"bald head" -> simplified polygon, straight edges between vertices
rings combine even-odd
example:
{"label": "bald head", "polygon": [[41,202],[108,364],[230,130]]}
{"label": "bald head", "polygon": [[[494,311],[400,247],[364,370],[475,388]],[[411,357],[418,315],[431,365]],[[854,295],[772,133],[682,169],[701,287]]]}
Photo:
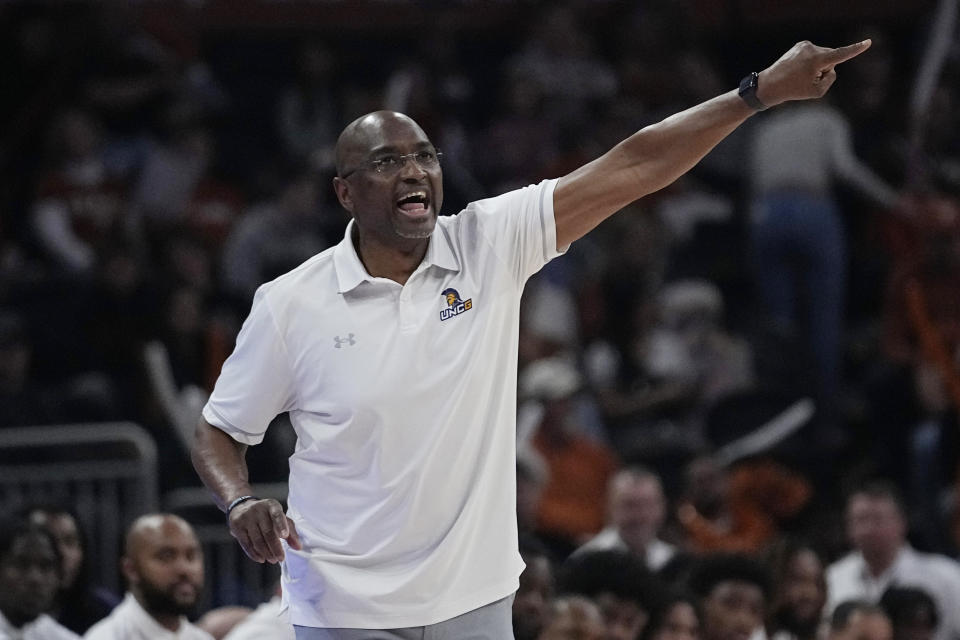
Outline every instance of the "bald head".
{"label": "bald head", "polygon": [[178,516],[171,514],[156,513],[144,515],[136,519],[129,529],[125,541],[125,555],[132,558],[143,553],[146,548],[154,546],[165,538],[171,536],[184,536],[195,540],[196,536],[190,524]]}
{"label": "bald head", "polygon": [[384,140],[389,139],[387,132],[398,126],[404,126],[412,128],[426,140],[426,135],[417,123],[407,115],[394,111],[382,110],[369,113],[356,119],[346,126],[339,136],[336,146],[336,162],[337,174],[341,176],[357,167],[359,163],[367,159],[371,152]]}

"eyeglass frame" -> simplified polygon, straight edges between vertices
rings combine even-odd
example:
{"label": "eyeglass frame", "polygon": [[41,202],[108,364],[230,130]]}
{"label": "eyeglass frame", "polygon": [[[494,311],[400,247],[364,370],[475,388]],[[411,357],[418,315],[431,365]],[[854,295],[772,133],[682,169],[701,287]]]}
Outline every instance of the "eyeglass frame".
{"label": "eyeglass frame", "polygon": [[[363,163],[368,166],[361,166],[351,169],[339,176],[342,180],[361,170],[372,170],[381,175],[390,175],[393,171],[398,172],[403,170],[409,160],[411,160],[422,170],[430,170],[440,165],[443,155],[441,151],[437,150],[421,149],[421,150],[405,154],[385,154],[383,157],[369,160]],[[432,153],[434,160],[427,166],[423,165],[415,158],[424,153]],[[399,162],[395,170],[386,170],[382,168],[384,161],[389,158],[395,158]]]}

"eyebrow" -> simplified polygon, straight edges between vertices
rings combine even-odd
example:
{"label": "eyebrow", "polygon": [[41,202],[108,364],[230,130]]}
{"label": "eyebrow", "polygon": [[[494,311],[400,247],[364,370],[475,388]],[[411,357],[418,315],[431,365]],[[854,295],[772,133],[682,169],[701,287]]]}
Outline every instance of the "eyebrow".
{"label": "eyebrow", "polygon": [[[399,149],[394,145],[379,145],[370,150],[369,154],[371,156],[384,153],[398,153]],[[434,148],[434,145],[429,141],[420,141],[413,146],[419,150]]]}

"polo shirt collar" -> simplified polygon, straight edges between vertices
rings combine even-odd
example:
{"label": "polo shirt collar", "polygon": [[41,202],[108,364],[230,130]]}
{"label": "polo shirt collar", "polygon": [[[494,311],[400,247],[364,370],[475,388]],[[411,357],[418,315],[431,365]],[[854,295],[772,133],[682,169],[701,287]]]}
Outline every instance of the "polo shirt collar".
{"label": "polo shirt collar", "polygon": [[[334,250],[334,264],[338,285],[338,292],[342,294],[352,290],[362,283],[373,279],[367,272],[360,259],[352,240],[352,233],[355,222],[352,218],[347,225],[344,237]],[[427,250],[421,265],[436,266],[443,269],[456,272],[460,270],[460,264],[445,230],[438,224],[430,238]]]}

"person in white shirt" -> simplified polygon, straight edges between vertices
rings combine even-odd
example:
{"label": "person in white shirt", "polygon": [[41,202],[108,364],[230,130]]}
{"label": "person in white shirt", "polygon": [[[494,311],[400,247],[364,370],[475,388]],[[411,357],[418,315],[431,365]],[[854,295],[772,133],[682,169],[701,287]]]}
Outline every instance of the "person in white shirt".
{"label": "person in white shirt", "polygon": [[[842,113],[825,102],[798,103],[757,120],[749,153],[749,170],[753,204],[751,234],[754,276],[761,301],[774,326],[799,337],[804,348],[809,350],[814,371],[819,414],[832,418],[839,390],[847,260],[846,237],[841,209],[833,190],[836,181],[848,184],[884,209],[896,207],[899,195],[854,155],[851,129]],[[816,303],[804,304],[803,300],[814,298]]]}
{"label": "person in white shirt", "polygon": [[[835,66],[865,51],[869,40],[835,50],[801,42],[737,91],[729,92],[637,132],[599,158],[563,177],[469,204],[458,216],[438,216],[444,196],[439,154],[421,127],[405,114],[379,110],[348,124],[337,142],[334,191],[352,218],[342,242],[257,290],[251,310],[199,422],[192,456],[195,468],[227,516],[231,532],[252,560],[282,564],[283,596],[299,639],[360,638],[380,637],[511,638],[511,599],[523,567],[518,551],[514,477],[519,309],[524,284],[534,273],[617,210],[675,181],[760,107],[823,95],[836,78]],[[299,439],[291,459],[287,515],[278,501],[254,496],[244,459],[247,446],[260,443],[271,419],[287,411]]]}
{"label": "person in white shirt", "polygon": [[21,517],[4,519],[0,524],[0,640],[77,640],[78,636],[45,613],[53,604],[59,589],[61,580],[61,562],[55,540],[49,531]]}
{"label": "person in white shirt", "polygon": [[847,534],[854,550],[827,568],[828,598],[827,610],[831,611],[840,603],[854,598],[877,604],[887,588],[891,586],[920,588],[930,594],[936,602],[940,620],[934,640],[953,640],[960,635],[960,564],[943,555],[918,552],[909,545],[906,538],[907,524],[902,502],[894,486],[878,481],[868,483],[851,493],[846,506]]}
{"label": "person in white shirt", "polygon": [[84,636],[84,640],[212,640],[212,636],[190,623],[186,616],[195,609],[204,584],[204,571],[201,547],[191,526],[180,517],[170,514],[148,514],[137,519],[128,531],[121,567],[129,588],[124,599],[110,615],[91,627]]}
{"label": "person in white shirt", "polygon": [[664,522],[666,514],[666,501],[660,477],[652,471],[640,466],[632,466],[618,471],[610,481],[609,500],[610,525],[576,550],[575,554],[599,550],[616,549],[631,551],[643,559],[647,567],[654,572],[662,568],[676,553],[675,546],[661,540],[657,536]]}

